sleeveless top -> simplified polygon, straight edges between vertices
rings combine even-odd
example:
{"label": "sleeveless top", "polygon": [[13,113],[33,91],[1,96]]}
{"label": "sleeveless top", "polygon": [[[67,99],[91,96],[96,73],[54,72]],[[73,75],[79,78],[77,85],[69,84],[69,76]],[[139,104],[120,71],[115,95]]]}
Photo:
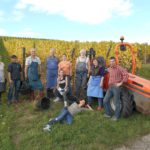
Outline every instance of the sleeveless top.
{"label": "sleeveless top", "polygon": [[59,87],[63,89],[65,88],[66,84],[66,77],[64,76],[63,78],[58,80]]}

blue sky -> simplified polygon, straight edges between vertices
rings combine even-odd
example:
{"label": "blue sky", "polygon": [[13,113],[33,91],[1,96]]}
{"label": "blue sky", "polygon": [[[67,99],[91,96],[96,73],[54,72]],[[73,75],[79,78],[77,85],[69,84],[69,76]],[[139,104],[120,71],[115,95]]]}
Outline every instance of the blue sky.
{"label": "blue sky", "polygon": [[135,42],[144,43],[146,42],[150,44],[150,5],[150,0],[0,0],[0,35],[14,36],[23,37],[30,37],[39,38],[56,39],[65,40],[72,41],[70,40],[89,41],[100,41],[107,40],[118,41],[120,36],[124,34],[126,41],[131,42]]}

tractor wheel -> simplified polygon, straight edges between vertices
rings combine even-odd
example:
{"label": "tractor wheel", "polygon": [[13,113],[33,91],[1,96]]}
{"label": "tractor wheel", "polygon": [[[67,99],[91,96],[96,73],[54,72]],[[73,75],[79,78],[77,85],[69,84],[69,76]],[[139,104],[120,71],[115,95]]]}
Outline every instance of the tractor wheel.
{"label": "tractor wheel", "polygon": [[[121,116],[125,117],[126,118],[132,115],[134,108],[135,103],[134,105],[133,95],[129,92],[129,90],[127,88],[123,87],[121,87],[121,96],[120,94],[121,98],[120,96],[121,101],[121,105],[120,103],[121,109],[120,107],[121,111]],[[114,100],[113,97],[110,102],[110,108],[112,112],[113,114],[115,110]]]}

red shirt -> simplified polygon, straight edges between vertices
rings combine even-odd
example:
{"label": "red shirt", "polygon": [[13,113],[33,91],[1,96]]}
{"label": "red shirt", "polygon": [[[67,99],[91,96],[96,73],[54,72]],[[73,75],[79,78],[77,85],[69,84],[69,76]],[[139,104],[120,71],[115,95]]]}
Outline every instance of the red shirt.
{"label": "red shirt", "polygon": [[109,75],[109,85],[113,85],[117,83],[123,82],[127,82],[128,78],[128,74],[126,70],[123,68],[117,65],[113,67],[109,67],[108,69]]}

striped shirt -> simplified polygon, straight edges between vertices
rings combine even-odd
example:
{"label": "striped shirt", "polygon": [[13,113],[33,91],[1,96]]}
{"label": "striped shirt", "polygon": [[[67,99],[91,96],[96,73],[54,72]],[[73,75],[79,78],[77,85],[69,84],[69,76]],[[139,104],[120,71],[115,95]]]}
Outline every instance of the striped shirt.
{"label": "striped shirt", "polygon": [[113,67],[109,67],[108,69],[109,75],[109,86],[112,85],[116,84],[117,83],[123,82],[127,82],[128,78],[128,74],[126,70],[123,68],[117,65]]}

